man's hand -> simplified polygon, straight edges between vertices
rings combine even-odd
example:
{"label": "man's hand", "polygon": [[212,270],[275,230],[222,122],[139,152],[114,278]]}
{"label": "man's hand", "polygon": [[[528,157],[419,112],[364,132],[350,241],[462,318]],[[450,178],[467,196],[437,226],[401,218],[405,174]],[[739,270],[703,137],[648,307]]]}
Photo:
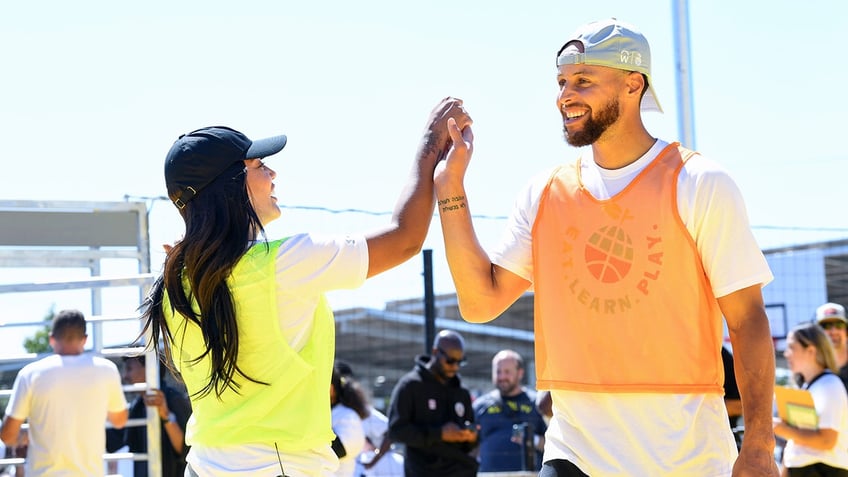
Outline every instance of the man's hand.
{"label": "man's hand", "polygon": [[452,180],[462,184],[473,152],[473,133],[470,124],[462,127],[453,118],[447,119],[447,129],[452,143],[445,160],[438,163],[434,175],[434,180],[438,190],[439,184],[449,184]]}
{"label": "man's hand", "polygon": [[772,450],[751,447],[746,449],[744,443],[732,471],[732,477],[779,477],[779,471],[774,458],[773,448]]}
{"label": "man's hand", "polygon": [[166,421],[168,420],[170,411],[167,404],[167,401],[162,391],[158,389],[149,389],[144,396],[145,405],[149,407],[156,407],[161,420]]}
{"label": "man's hand", "polygon": [[442,100],[431,112],[419,151],[419,160],[433,160],[432,166],[446,157],[451,147],[452,136],[449,132],[448,122],[452,122],[459,125],[460,130],[470,127],[472,120],[463,107],[462,100],[448,96]]}
{"label": "man's hand", "polygon": [[441,435],[442,440],[446,442],[474,442],[477,438],[476,426],[462,428],[453,422],[448,422],[442,426]]}

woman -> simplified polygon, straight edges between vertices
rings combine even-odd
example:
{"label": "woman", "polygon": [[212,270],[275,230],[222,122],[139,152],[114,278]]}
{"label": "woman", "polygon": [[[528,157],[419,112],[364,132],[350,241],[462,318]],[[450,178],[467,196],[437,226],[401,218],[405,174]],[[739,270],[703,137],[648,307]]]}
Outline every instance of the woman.
{"label": "woman", "polygon": [[145,304],[143,318],[151,349],[162,339],[164,358],[181,376],[190,395],[193,413],[186,430],[186,442],[190,447],[186,475],[210,477],[238,475],[308,477],[332,475],[339,462],[330,447],[333,436],[328,392],[335,349],[332,312],[323,295],[328,290],[359,287],[365,279],[402,263],[420,250],[433,213],[434,199],[432,180],[435,164],[446,156],[451,144],[446,128],[447,118],[454,118],[462,128],[471,124],[458,99],[446,98],[432,110],[408,181],[388,227],[366,235],[326,238],[301,233],[281,240],[266,241],[263,227],[280,216],[273,181],[277,174],[261,160],[285,147],[285,135],[253,142],[238,131],[223,127],[209,127],[181,136],[168,153],[164,170],[168,194],[186,223],[184,238],[168,249],[162,273]]}
{"label": "woman", "polygon": [[330,390],[331,414],[332,428],[336,438],[331,445],[339,459],[339,467],[336,473],[336,477],[356,477],[355,472],[357,459],[365,446],[366,438],[364,431],[363,420],[369,416],[369,408],[363,392],[351,378],[342,376],[336,367],[332,375]]}
{"label": "woman", "polygon": [[[360,417],[365,439],[364,447],[356,459],[356,463],[353,473],[354,477],[397,477],[403,475],[403,455],[393,449],[392,443],[388,436],[388,417],[371,405],[366,393],[360,384],[355,380],[353,371],[349,364],[343,361],[337,360],[334,369],[339,376],[339,382],[346,392],[341,393],[340,402],[355,410]],[[336,422],[334,406],[334,424]]]}
{"label": "woman", "polygon": [[790,477],[818,476],[823,477],[848,477],[848,395],[841,380],[835,373],[837,369],[831,343],[823,329],[813,322],[793,328],[787,337],[787,345],[784,355],[798,385],[810,391],[818,419],[818,429],[804,429],[792,426],[776,417],[774,427],[775,434],[787,440],[783,455],[783,463]]}

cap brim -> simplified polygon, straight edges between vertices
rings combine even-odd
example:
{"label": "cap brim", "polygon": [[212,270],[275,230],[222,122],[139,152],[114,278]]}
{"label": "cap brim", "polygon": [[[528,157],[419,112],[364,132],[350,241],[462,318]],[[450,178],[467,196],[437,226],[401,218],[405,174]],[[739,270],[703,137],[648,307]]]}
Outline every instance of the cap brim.
{"label": "cap brim", "polygon": [[285,146],[287,142],[287,136],[283,135],[252,141],[251,145],[246,152],[245,159],[257,159],[267,157],[280,152]]}
{"label": "cap brim", "polygon": [[648,88],[643,97],[639,108],[643,111],[654,111],[658,112],[663,113],[663,111],[658,100],[652,84],[649,83]]}
{"label": "cap brim", "polygon": [[829,317],[824,317],[817,320],[817,323],[820,324],[828,322],[837,322],[848,323],[848,319],[845,318],[840,316],[827,316]]}

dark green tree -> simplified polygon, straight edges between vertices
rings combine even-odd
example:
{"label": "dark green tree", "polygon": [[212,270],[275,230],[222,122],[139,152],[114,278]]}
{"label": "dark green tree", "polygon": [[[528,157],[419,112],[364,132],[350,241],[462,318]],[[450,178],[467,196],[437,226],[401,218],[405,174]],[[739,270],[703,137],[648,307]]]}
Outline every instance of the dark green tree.
{"label": "dark green tree", "polygon": [[51,352],[52,348],[49,343],[50,327],[49,323],[51,323],[55,314],[55,305],[50,308],[43,320],[48,323],[44,325],[41,329],[37,330],[33,337],[25,338],[23,345],[25,349],[28,353],[34,353],[38,354]]}

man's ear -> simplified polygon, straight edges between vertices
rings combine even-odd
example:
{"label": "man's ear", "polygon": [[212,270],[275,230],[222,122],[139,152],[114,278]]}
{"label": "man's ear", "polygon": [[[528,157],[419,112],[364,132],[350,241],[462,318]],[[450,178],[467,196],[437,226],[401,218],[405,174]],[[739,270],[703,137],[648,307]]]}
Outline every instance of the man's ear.
{"label": "man's ear", "polygon": [[628,96],[634,96],[640,104],[643,95],[643,91],[647,89],[646,79],[643,74],[636,72],[629,72],[625,80],[626,88],[626,92]]}

